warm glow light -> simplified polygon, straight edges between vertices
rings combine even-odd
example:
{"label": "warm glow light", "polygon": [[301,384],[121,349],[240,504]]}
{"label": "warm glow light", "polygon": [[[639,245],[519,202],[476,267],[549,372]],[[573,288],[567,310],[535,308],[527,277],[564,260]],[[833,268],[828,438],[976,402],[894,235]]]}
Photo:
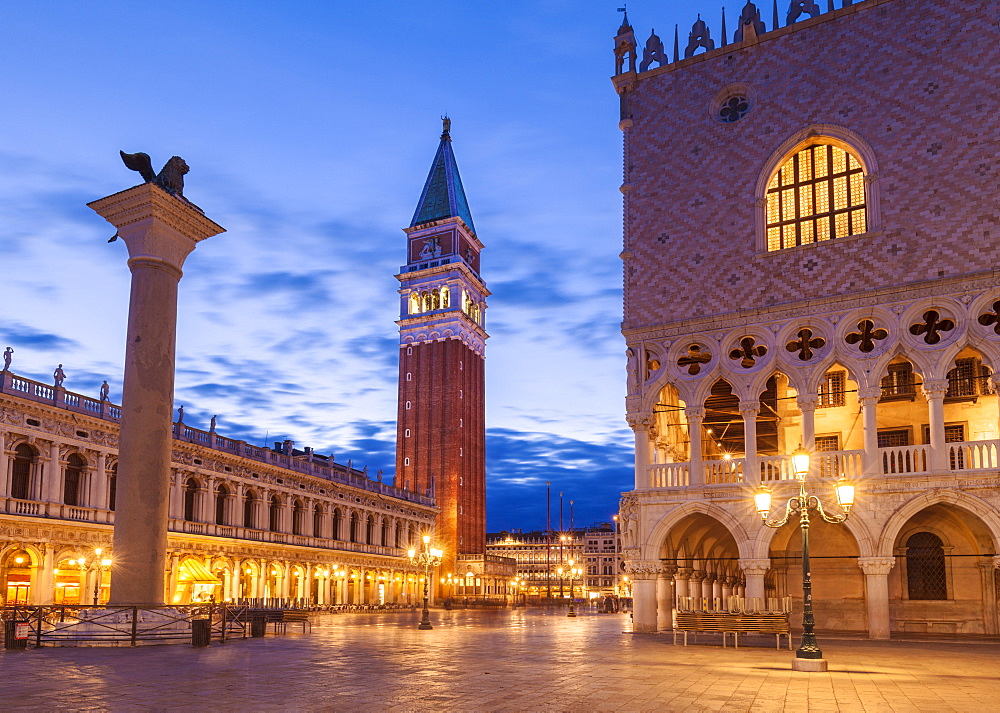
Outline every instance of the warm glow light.
{"label": "warm glow light", "polygon": [[442,550],[434,548],[430,548],[430,553],[432,557],[440,558],[443,554]]}
{"label": "warm glow light", "polygon": [[101,553],[102,555],[103,549],[101,548],[95,548],[95,550],[94,551],[96,556],[100,557]]}
{"label": "warm glow light", "polygon": [[791,455],[794,475],[800,480],[805,478],[809,471],[810,453],[800,445]]}
{"label": "warm glow light", "polygon": [[431,540],[431,539],[430,535],[423,535],[423,543],[425,544],[429,544]]}
{"label": "warm glow light", "polygon": [[22,557],[17,557],[16,556],[15,561],[17,564],[21,564],[24,562],[24,558]]}
{"label": "warm glow light", "polygon": [[771,492],[766,489],[761,489],[755,493],[754,498],[756,509],[762,518],[766,519],[771,508]]}
{"label": "warm glow light", "polygon": [[849,511],[854,502],[855,494],[855,486],[849,482],[842,476],[838,481],[835,487],[836,496],[839,504],[845,511]]}
{"label": "warm glow light", "polygon": [[101,565],[105,567],[107,567],[111,565],[112,564],[112,560],[108,558],[106,558],[101,560]]}
{"label": "warm glow light", "polygon": [[416,556],[416,550],[412,549],[408,549],[408,557],[412,559]]}
{"label": "warm glow light", "polygon": [[724,453],[723,455],[723,459],[727,461],[731,460],[732,459],[732,455],[729,453]]}

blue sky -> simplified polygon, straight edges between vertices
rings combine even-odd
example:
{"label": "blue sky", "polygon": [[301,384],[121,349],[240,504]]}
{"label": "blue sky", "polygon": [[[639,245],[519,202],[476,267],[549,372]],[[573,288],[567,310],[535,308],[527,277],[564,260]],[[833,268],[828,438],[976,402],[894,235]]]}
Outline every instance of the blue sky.
{"label": "blue sky", "polygon": [[[15,347],[12,371],[48,382],[57,363],[64,363],[67,389],[95,395],[106,377],[119,401],[129,280],[123,244],[105,242],[114,231],[84,204],[138,182],[119,160],[117,150],[149,152],[157,169],[174,153],[190,164],[184,193],[229,232],[203,242],[187,261],[181,286],[176,394],[189,424],[204,427],[218,413],[220,433],[258,443],[287,439],[391,474],[395,438],[397,282],[393,276],[404,259],[404,235],[436,148],[441,113],[452,116],[454,147],[484,250],[482,272],[491,290],[487,357],[488,509],[490,530],[545,526],[545,481],[575,500],[576,524],[607,519],[616,508],[618,493],[631,487],[631,434],[623,420],[624,343],[620,335],[621,152],[617,102],[611,83],[613,37],[621,18],[614,1],[389,2],[7,3],[0,12],[0,66],[4,66],[0,126],[0,251],[4,259],[0,345]],[[640,38],[652,27],[689,26],[698,11],[715,16],[717,5],[648,1],[628,5]]]}

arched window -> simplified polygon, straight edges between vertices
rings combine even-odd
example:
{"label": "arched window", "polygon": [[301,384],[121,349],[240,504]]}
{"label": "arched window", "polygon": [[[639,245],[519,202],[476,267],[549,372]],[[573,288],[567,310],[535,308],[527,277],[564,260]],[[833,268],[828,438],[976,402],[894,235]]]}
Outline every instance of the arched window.
{"label": "arched window", "polygon": [[421,303],[420,296],[416,293],[411,293],[409,300],[409,314],[416,314],[421,312]]}
{"label": "arched window", "polygon": [[440,306],[443,308],[448,308],[450,305],[450,289],[446,286],[442,286],[440,293],[441,294],[440,301]]}
{"label": "arched window", "polygon": [[247,491],[244,496],[243,519],[243,526],[249,528],[255,527],[254,516],[256,497],[253,491]]}
{"label": "arched window", "polygon": [[28,499],[30,491],[31,470],[36,456],[35,451],[29,446],[23,443],[16,446],[12,472],[12,488],[11,497],[18,499]]}
{"label": "arched window", "polygon": [[315,537],[323,537],[323,507],[317,503],[314,508],[313,519],[313,530],[312,535]]}
{"label": "arched window", "polygon": [[866,191],[864,169],[858,157],[848,150],[831,143],[817,143],[801,149],[788,158],[770,177],[765,196],[766,245],[769,252],[868,232]]}
{"label": "arched window", "polygon": [[224,484],[220,484],[216,492],[215,507],[215,523],[218,525],[226,525],[225,510],[226,501],[229,495],[229,490]]}
{"label": "arched window", "polygon": [[196,480],[192,478],[186,481],[184,492],[184,506],[183,519],[187,521],[194,521],[195,519],[198,485]]}
{"label": "arched window", "polygon": [[67,464],[64,475],[64,487],[63,502],[68,505],[75,506],[79,505],[80,488],[83,471],[86,465],[84,460],[79,455],[74,453],[69,456],[67,460]]}
{"label": "arched window", "polygon": [[269,529],[273,532],[280,532],[280,527],[281,501],[277,495],[272,495],[270,502],[269,513]]}
{"label": "arched window", "polygon": [[342,514],[339,508],[336,508],[333,513],[332,539],[339,540],[342,536],[342,523],[343,519]]}
{"label": "arched window", "polygon": [[944,552],[942,540],[935,534],[928,532],[918,532],[909,537],[906,542],[906,559],[908,594],[909,600],[947,600],[947,583]]}
{"label": "arched window", "polygon": [[108,509],[112,511],[116,510],[116,496],[117,474],[117,464],[114,464],[111,469],[109,477],[108,488]]}
{"label": "arched window", "polygon": [[292,531],[294,535],[302,535],[303,533],[304,506],[300,500],[296,499],[293,504]]}

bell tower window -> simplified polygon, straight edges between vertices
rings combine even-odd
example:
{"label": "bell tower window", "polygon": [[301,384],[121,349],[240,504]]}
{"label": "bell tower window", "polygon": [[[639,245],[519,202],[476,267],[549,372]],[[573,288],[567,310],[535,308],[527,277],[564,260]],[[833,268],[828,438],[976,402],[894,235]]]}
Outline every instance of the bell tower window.
{"label": "bell tower window", "polygon": [[864,167],[858,157],[850,151],[831,143],[817,143],[801,149],[785,160],[770,178],[765,195],[766,246],[768,251],[775,251],[828,240],[862,234],[868,231],[867,202]]}

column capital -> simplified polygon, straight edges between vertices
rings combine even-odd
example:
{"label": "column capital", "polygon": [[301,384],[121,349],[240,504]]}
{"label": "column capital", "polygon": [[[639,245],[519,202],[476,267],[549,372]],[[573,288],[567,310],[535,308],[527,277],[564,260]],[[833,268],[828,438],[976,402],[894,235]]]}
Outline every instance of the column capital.
{"label": "column capital", "polygon": [[667,578],[673,578],[679,568],[675,563],[661,562],[660,567],[660,576]]}
{"label": "column capital", "polygon": [[692,574],[693,570],[689,568],[684,568],[682,567],[675,570],[675,578],[682,580],[688,580]]}
{"label": "column capital", "polygon": [[701,421],[705,418],[706,409],[702,406],[686,406],[684,411],[688,421]]}
{"label": "column capital", "polygon": [[764,575],[771,567],[770,559],[739,559],[739,565],[745,575]]}
{"label": "column capital", "polygon": [[652,420],[648,414],[633,414],[626,417],[629,427],[636,432],[649,430],[652,423]]}
{"label": "column capital", "polygon": [[689,577],[689,581],[701,582],[706,578],[707,574],[706,572],[699,570],[693,570]]}
{"label": "column capital", "polygon": [[859,387],[857,391],[859,401],[864,405],[873,405],[881,398],[882,390],[880,385],[873,386]]}
{"label": "column capital", "polygon": [[895,563],[895,557],[858,557],[858,565],[863,571],[865,575],[879,575],[884,576],[888,575]]}
{"label": "column capital", "polygon": [[805,394],[798,394],[796,397],[797,406],[802,411],[814,411],[817,407],[819,402],[819,398],[818,394],[811,394],[807,393]]}
{"label": "column capital", "polygon": [[652,560],[637,560],[625,563],[625,571],[633,580],[646,580],[655,579],[660,572],[660,562]]}
{"label": "column capital", "polygon": [[948,390],[949,383],[949,379],[931,379],[923,381],[922,388],[922,392],[927,399],[936,398],[943,398]]}
{"label": "column capital", "polygon": [[743,418],[756,418],[760,410],[760,404],[759,400],[747,402],[740,401],[739,406],[739,410]]}

